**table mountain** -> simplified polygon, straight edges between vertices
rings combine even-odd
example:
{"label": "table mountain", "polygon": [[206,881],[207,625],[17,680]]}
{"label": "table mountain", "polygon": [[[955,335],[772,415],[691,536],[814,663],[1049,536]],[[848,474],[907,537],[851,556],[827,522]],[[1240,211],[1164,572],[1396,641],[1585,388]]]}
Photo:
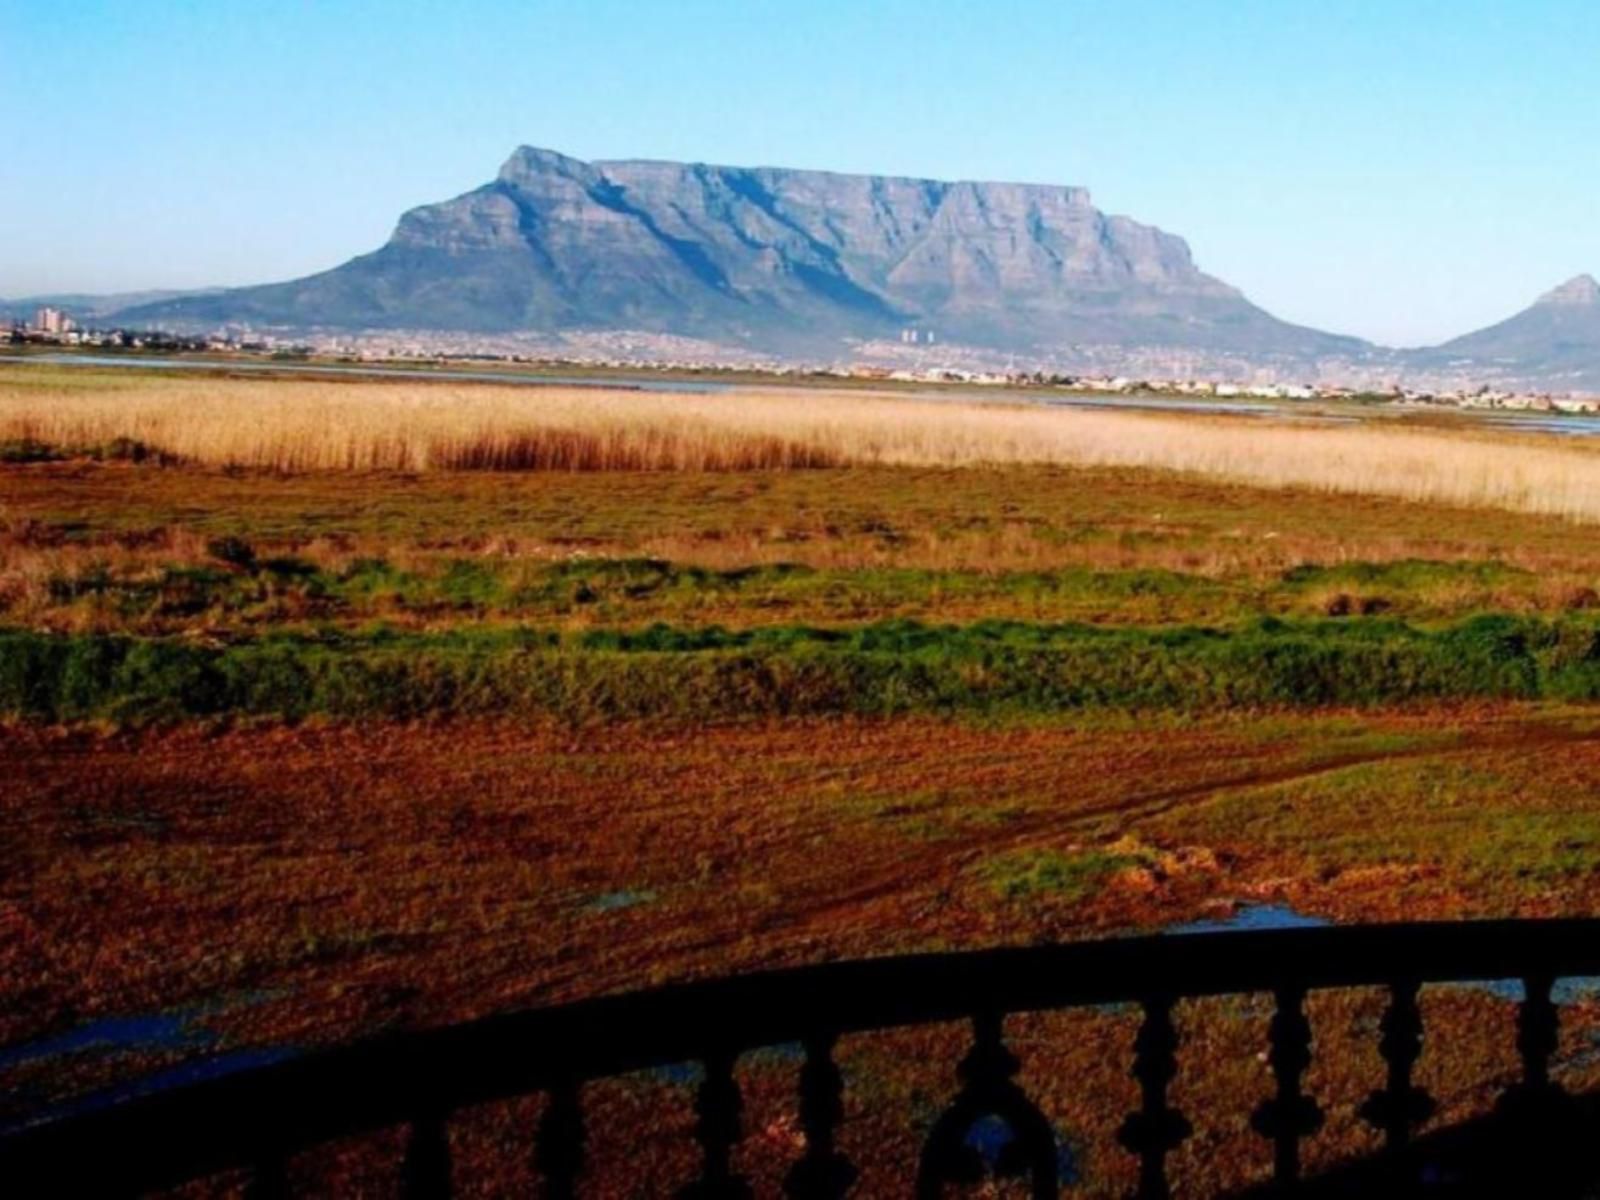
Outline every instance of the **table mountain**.
{"label": "table mountain", "polygon": [[1081,187],[964,182],[648,161],[587,162],[525,146],[512,154],[494,181],[453,199],[408,211],[385,246],[323,273],[292,281],[140,306],[120,314],[128,321],[237,322],[305,328],[482,331],[634,330],[687,335],[780,352],[841,350],[847,340],[897,336],[907,326],[943,341],[1011,350],[1056,351],[1083,344],[1186,347],[1231,353],[1306,356],[1352,352],[1365,344],[1281,323],[1196,266],[1182,238],[1097,209]]}

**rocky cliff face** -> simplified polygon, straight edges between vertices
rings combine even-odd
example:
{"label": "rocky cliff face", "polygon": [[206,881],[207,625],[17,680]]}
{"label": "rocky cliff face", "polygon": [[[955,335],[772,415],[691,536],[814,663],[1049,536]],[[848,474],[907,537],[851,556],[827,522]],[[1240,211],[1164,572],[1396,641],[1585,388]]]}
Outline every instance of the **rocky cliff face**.
{"label": "rocky cliff face", "polygon": [[387,246],[328,272],[295,281],[146,306],[129,317],[202,322],[232,320],[321,328],[399,328],[484,331],[636,330],[687,335],[779,351],[839,351],[849,340],[893,336],[909,326],[944,341],[1008,350],[1058,352],[1077,344],[1195,347],[1211,351],[1299,356],[1353,352],[1361,343],[1281,323],[1196,267],[1182,238],[1096,209],[1083,188],[929,180],[647,161],[587,162],[525,146],[512,154],[494,181],[462,196],[405,213]]}

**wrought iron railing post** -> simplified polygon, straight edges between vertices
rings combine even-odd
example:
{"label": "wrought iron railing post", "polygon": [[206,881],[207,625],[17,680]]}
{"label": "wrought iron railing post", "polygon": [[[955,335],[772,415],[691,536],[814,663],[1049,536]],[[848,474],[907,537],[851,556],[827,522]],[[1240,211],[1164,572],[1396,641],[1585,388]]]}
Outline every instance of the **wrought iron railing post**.
{"label": "wrought iron railing post", "polygon": [[742,1138],[742,1096],[733,1072],[738,1051],[720,1046],[708,1053],[703,1060],[705,1075],[697,1094],[695,1136],[702,1149],[702,1168],[700,1178],[680,1192],[682,1200],[746,1200],[751,1194],[750,1185],[732,1170],[732,1152]]}
{"label": "wrought iron railing post", "polygon": [[1580,1195],[1572,1149],[1593,1136],[1583,1125],[1572,1096],[1551,1078],[1550,1063],[1559,1045],[1559,1013],[1551,995],[1555,976],[1543,972],[1523,977],[1524,998],[1518,1009],[1516,1044],[1522,1064],[1522,1078],[1502,1095],[1495,1112],[1510,1125],[1516,1162],[1512,1170],[1527,1195]]}
{"label": "wrought iron railing post", "polygon": [[1168,994],[1145,998],[1143,1003],[1144,1019],[1135,1041],[1135,1062],[1131,1073],[1141,1086],[1141,1108],[1129,1116],[1119,1130],[1119,1141],[1140,1158],[1139,1200],[1167,1200],[1171,1193],[1166,1171],[1166,1157],[1193,1132],[1190,1123],[1167,1102],[1167,1088],[1177,1072],[1176,1050],[1180,1042],[1171,1018],[1173,999]]}
{"label": "wrought iron railing post", "polygon": [[1554,977],[1548,974],[1528,975],[1522,981],[1525,996],[1518,1009],[1516,1046],[1521,1060],[1522,1078],[1502,1095],[1498,1110],[1504,1116],[1528,1120],[1531,1126],[1562,1113],[1568,1099],[1565,1090],[1550,1078],[1550,1061],[1559,1045],[1559,1012],[1551,997]]}
{"label": "wrought iron railing post", "polygon": [[1276,1095],[1257,1109],[1252,1121],[1253,1129],[1274,1142],[1274,1175],[1280,1190],[1289,1191],[1296,1185],[1300,1176],[1300,1140],[1321,1128],[1323,1115],[1315,1100],[1302,1091],[1301,1078],[1311,1061],[1312,1032],[1303,1008],[1307,989],[1296,984],[1279,988],[1275,993],[1276,1009],[1269,1028],[1270,1051],[1269,1060],[1277,1085]]}
{"label": "wrought iron railing post", "polygon": [[957,1069],[964,1086],[930,1130],[921,1155],[915,1191],[918,1200],[937,1200],[946,1182],[976,1182],[982,1167],[964,1139],[978,1119],[991,1115],[1003,1120],[1015,1137],[999,1167],[1003,1173],[1029,1173],[1032,1200],[1055,1200],[1059,1190],[1057,1151],[1054,1128],[1013,1079],[1021,1065],[1004,1043],[1002,1013],[984,1010],[974,1017],[974,1044]]}
{"label": "wrought iron railing post", "polygon": [[1524,998],[1519,1008],[1517,1046],[1522,1061],[1524,1073],[1522,1084],[1530,1093],[1549,1093],[1552,1086],[1549,1074],[1549,1061],[1559,1044],[1559,1014],[1551,998],[1554,979],[1548,975],[1528,976],[1523,980]]}
{"label": "wrought iron railing post", "polygon": [[418,1116],[412,1123],[402,1170],[402,1190],[406,1200],[447,1200],[451,1193],[451,1160],[445,1111],[434,1110]]}
{"label": "wrought iron railing post", "polygon": [[804,1155],[792,1168],[785,1181],[785,1194],[797,1200],[837,1200],[845,1195],[857,1176],[857,1171],[847,1158],[837,1151],[835,1138],[836,1128],[843,1115],[843,1077],[832,1056],[836,1038],[832,1033],[819,1033],[807,1038],[804,1043],[806,1057],[800,1072],[800,1121],[805,1140]]}
{"label": "wrought iron railing post", "polygon": [[1423,1025],[1418,1000],[1420,986],[1416,980],[1398,980],[1390,985],[1390,1002],[1381,1021],[1379,1049],[1387,1067],[1386,1087],[1370,1094],[1360,1110],[1363,1119],[1384,1134],[1386,1152],[1397,1157],[1409,1143],[1412,1129],[1433,1114],[1435,1104],[1426,1091],[1413,1085],[1413,1069],[1421,1054],[1423,1041]]}
{"label": "wrought iron railing post", "polygon": [[549,1089],[548,1102],[537,1129],[535,1164],[545,1183],[545,1195],[551,1200],[570,1200],[576,1194],[576,1183],[585,1162],[586,1137],[578,1082],[569,1076],[558,1081]]}

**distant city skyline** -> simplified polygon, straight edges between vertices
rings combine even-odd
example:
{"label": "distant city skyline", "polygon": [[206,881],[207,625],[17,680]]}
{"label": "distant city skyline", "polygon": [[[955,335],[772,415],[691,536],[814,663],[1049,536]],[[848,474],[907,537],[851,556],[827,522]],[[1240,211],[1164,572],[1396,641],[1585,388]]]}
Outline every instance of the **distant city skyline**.
{"label": "distant city skyline", "polygon": [[250,284],[305,275],[381,245],[400,211],[477,187],[519,143],[545,146],[584,158],[661,158],[949,178],[1028,181],[1088,187],[1099,206],[1186,237],[1200,265],[1285,319],[1398,346],[1437,342],[1502,319],[1574,274],[1600,272],[1600,160],[1593,63],[1600,60],[1600,18],[1576,0],[1317,4],[1199,2],[924,4],[591,3],[348,3],[308,6],[85,3],[52,7],[0,0],[0,163],[0,296]]}

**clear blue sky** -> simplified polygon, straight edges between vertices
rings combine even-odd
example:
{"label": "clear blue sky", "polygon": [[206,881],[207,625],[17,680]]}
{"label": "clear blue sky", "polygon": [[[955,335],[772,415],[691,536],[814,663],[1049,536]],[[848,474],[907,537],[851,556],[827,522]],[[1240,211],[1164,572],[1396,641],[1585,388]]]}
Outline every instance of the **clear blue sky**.
{"label": "clear blue sky", "polygon": [[324,268],[383,243],[400,211],[484,183],[519,142],[586,157],[649,157],[1089,185],[1100,206],[1184,234],[1202,265],[1285,318],[1398,343],[1433,341],[1497,319],[1580,270],[1600,274],[1600,5],[1594,0],[1000,0],[971,3],[827,0],[778,4],[754,0],[358,2],[0,0],[0,295],[261,282]]}

